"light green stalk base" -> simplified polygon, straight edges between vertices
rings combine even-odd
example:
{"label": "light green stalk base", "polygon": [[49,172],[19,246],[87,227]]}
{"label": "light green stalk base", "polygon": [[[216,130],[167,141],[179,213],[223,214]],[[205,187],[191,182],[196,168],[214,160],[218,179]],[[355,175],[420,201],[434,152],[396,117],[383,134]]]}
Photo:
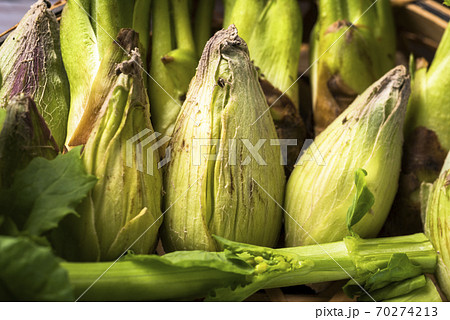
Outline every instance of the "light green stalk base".
{"label": "light green stalk base", "polygon": [[314,282],[330,281],[353,278],[364,279],[386,267],[393,254],[404,253],[412,264],[420,267],[422,272],[433,272],[436,265],[436,254],[431,244],[423,233],[409,236],[367,240],[349,237],[339,242],[320,245],[293,248],[273,249],[232,242],[221,238],[216,239],[225,246],[225,251],[217,253],[200,251],[176,252],[161,256],[129,256],[114,264],[110,269],[111,263],[63,263],[63,267],[67,270],[77,297],[90,287],[107,269],[109,269],[88,291],[80,300],[111,301],[190,300],[202,298],[217,301],[242,301],[260,289],[306,284]]}

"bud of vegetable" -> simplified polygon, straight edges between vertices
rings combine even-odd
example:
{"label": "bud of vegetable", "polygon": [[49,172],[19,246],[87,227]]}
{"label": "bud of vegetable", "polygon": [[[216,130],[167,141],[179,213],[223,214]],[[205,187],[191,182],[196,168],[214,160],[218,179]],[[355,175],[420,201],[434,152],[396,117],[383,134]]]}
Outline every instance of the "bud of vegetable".
{"label": "bud of vegetable", "polygon": [[311,49],[313,106],[316,133],[320,133],[350,105],[355,98],[390,69],[394,67],[395,49],[395,34],[393,16],[389,0],[380,0],[375,2],[371,0],[319,0],[319,19],[311,37]]}
{"label": "bud of vegetable", "polygon": [[150,1],[146,0],[68,0],[63,11],[61,21],[61,43],[62,55],[70,86],[70,111],[67,132],[67,144],[71,140],[80,120],[83,116],[94,82],[101,67],[101,63],[107,54],[111,43],[122,28],[133,28],[140,36],[140,47],[142,58],[142,68],[146,68],[146,57],[149,45],[150,11]]}
{"label": "bud of vegetable", "polygon": [[422,184],[422,197],[423,212],[425,215],[424,227],[426,235],[429,237],[437,252],[438,260],[436,274],[440,287],[448,299],[450,299],[450,240],[449,236],[450,232],[450,153],[449,153],[440,176],[434,184]]}
{"label": "bud of vegetable", "polygon": [[450,85],[450,58],[448,54],[450,49],[450,27],[447,27],[432,63],[429,68],[426,59],[420,58],[416,63],[411,56],[410,68],[412,76],[412,91],[406,114],[405,127],[405,142],[399,190],[390,215],[383,230],[384,235],[397,235],[408,234],[422,231],[422,226],[420,215],[421,208],[420,197],[420,189],[423,182],[432,183],[437,179],[446,156],[450,149],[450,131],[448,127],[450,120],[450,97],[447,93],[447,89]]}
{"label": "bud of vegetable", "polygon": [[205,45],[211,36],[214,10],[216,2],[215,0],[200,0],[197,2],[197,6],[195,14],[194,29],[194,40],[196,48],[196,53],[198,58],[200,58],[203,51]]}
{"label": "bud of vegetable", "polygon": [[6,109],[0,110],[5,113],[0,134],[0,186],[7,187],[12,183],[15,171],[25,168],[34,157],[43,157],[49,159],[53,159],[58,153],[58,148],[43,118],[39,113],[35,104],[32,99],[28,96],[22,94],[10,99]]}
{"label": "bud of vegetable", "polygon": [[267,246],[275,246],[281,226],[282,213],[279,206],[283,200],[285,179],[280,160],[280,147],[271,146],[268,140],[277,138],[273,121],[269,113],[264,113],[267,107],[264,95],[258,82],[257,72],[250,60],[245,42],[238,36],[236,28],[232,25],[226,30],[219,31],[207,44],[176,125],[171,143],[172,150],[172,160],[168,167],[165,180],[166,204],[167,211],[163,226],[163,245],[166,250],[192,250],[197,249],[214,250],[218,249],[212,234],[219,235],[233,240]]}
{"label": "bud of vegetable", "polygon": [[69,93],[67,76],[62,63],[59,35],[59,26],[54,14],[49,8],[49,1],[40,0],[32,6],[16,28],[8,37],[0,48],[0,106],[6,107],[9,99],[21,93],[29,95],[35,100],[37,108],[46,122],[59,147],[63,145],[66,133],[67,121],[69,110]]}
{"label": "bud of vegetable", "polygon": [[[354,175],[357,168],[363,168],[368,174],[365,180],[369,189],[375,195],[375,202],[370,212],[354,227],[354,231],[362,237],[372,237],[377,235],[385,220],[397,190],[398,178],[400,171],[403,137],[403,125],[407,102],[410,92],[410,81],[404,66],[399,66],[388,73],[356,99],[348,109],[317,137],[313,144],[300,158],[287,184],[285,203],[287,212],[286,221],[286,245],[293,246],[336,241],[343,238],[347,233],[346,221],[347,211],[352,203],[355,194]],[[313,147],[317,148],[325,164],[317,162],[319,155],[315,151],[314,161],[310,161]]]}
{"label": "bud of vegetable", "polygon": [[450,46],[450,25],[446,30],[438,48],[433,61],[429,68],[425,60],[419,60],[417,67],[411,62],[412,78],[412,93],[408,108],[405,127],[407,136],[411,134],[417,127],[424,127],[434,131],[437,135],[441,145],[446,151],[450,151],[450,130],[447,129],[450,122],[450,97],[447,93],[447,89],[450,85],[450,58],[449,54]]}
{"label": "bud of vegetable", "polygon": [[[87,198],[78,209],[80,219],[73,218],[69,229],[75,229],[74,233],[80,256],[75,259],[88,260],[111,260],[117,258],[129,248],[137,253],[146,254],[153,250],[156,245],[161,213],[161,197],[162,183],[160,174],[157,168],[158,153],[148,155],[152,158],[152,174],[148,174],[149,170],[139,170],[135,167],[128,166],[129,160],[145,157],[137,151],[133,154],[127,153],[127,141],[144,130],[153,131],[150,120],[148,99],[140,67],[140,58],[137,49],[132,51],[130,60],[119,64],[115,70],[118,75],[103,104],[95,108],[88,105],[83,116],[95,123],[92,128],[88,126],[79,132],[89,137],[83,153],[83,158],[88,173],[96,176],[99,180]],[[130,34],[126,39],[136,39],[132,30],[122,30]],[[81,123],[88,123],[82,119]]]}
{"label": "bud of vegetable", "polygon": [[299,100],[298,71],[302,39],[302,17],[299,5],[296,0],[257,1],[233,0],[225,2],[225,11],[224,28],[234,23],[242,38],[247,42],[251,59],[260,72],[260,83],[265,94],[280,139],[297,139],[298,142],[296,148],[290,147],[288,157],[290,167],[294,164],[306,135],[306,129],[299,112]]}

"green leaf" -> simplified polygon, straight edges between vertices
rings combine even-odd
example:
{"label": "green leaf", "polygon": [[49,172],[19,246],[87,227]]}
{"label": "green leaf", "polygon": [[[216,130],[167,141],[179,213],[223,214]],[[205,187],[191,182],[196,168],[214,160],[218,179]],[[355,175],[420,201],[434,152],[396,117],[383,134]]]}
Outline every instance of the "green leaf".
{"label": "green leaf", "polygon": [[[394,253],[390,258],[386,268],[380,269],[374,272],[371,272],[367,274],[351,280],[343,287],[343,291],[350,297],[353,298],[354,296],[363,295],[367,292],[371,293],[372,292],[379,289],[384,288],[394,282],[403,281],[410,278],[416,277],[422,274],[424,270],[420,266],[413,264],[405,253]],[[359,285],[363,285],[365,291],[363,291]]]}
{"label": "green leaf", "polygon": [[426,285],[408,293],[403,295],[388,299],[384,299],[383,302],[442,302],[442,299],[434,283],[430,278],[426,277]]}
{"label": "green leaf", "polygon": [[444,4],[448,6],[450,6],[450,0],[444,0]]}
{"label": "green leaf", "polygon": [[36,158],[22,171],[18,172],[9,193],[9,212],[11,217],[16,223],[19,229],[33,236],[40,236],[45,232],[57,227],[61,219],[70,214],[76,214],[75,207],[84,199],[95,184],[97,180],[95,177],[87,174],[80,156],[80,148],[76,148],[66,154],[59,156],[53,160],[47,160],[43,158]]}
{"label": "green leaf", "polygon": [[[363,285],[365,281],[365,278],[354,278],[350,280],[342,287],[344,293],[350,298],[352,299],[356,296],[360,296],[365,294],[365,292],[361,289],[360,285]],[[371,298],[370,301],[374,301]]]}
{"label": "green leaf", "polygon": [[15,301],[73,301],[72,289],[69,280],[67,272],[59,264],[59,259],[55,257],[49,248],[41,247],[26,238],[17,238],[0,236],[0,300]]}
{"label": "green leaf", "polygon": [[349,208],[347,214],[347,226],[349,231],[353,234],[352,227],[362,219],[369,211],[372,207],[375,201],[374,195],[372,193],[368,188],[365,178],[367,176],[367,172],[363,169],[356,169],[355,176],[356,194],[353,200],[352,204]]}
{"label": "green leaf", "polygon": [[364,295],[359,298],[358,297],[358,301],[368,302],[372,301],[372,298],[377,301],[381,301],[398,297],[408,294],[417,289],[424,287],[426,284],[426,277],[423,275],[421,275],[416,277],[404,280],[404,281],[395,282],[383,288],[374,291],[370,293],[371,298],[367,295]]}
{"label": "green leaf", "polygon": [[422,274],[422,267],[415,265],[411,262],[406,254],[402,253],[397,253],[392,255],[387,267],[374,273],[366,282],[365,287],[368,291],[379,289],[384,287],[390,283],[396,281],[401,281],[410,278],[415,277]]}
{"label": "green leaf", "polygon": [[[229,257],[226,253],[222,252],[192,251],[176,251],[157,258],[162,262],[169,265],[185,268],[192,267],[204,267],[211,268],[226,272],[232,272],[237,274],[250,275],[254,272],[253,268],[238,258]],[[138,264],[140,260],[144,261],[153,259],[154,256],[149,256],[138,255],[129,257]],[[129,259],[125,256],[125,260]]]}

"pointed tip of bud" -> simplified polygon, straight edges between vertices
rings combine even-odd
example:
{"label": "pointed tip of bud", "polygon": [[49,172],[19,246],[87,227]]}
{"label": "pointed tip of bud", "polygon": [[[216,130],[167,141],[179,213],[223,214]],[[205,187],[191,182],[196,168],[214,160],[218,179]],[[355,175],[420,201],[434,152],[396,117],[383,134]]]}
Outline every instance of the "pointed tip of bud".
{"label": "pointed tip of bud", "polygon": [[50,1],[48,0],[40,0],[31,5],[30,9],[40,9],[42,6],[45,9],[50,9],[52,5]]}
{"label": "pointed tip of bud", "polygon": [[231,24],[226,30],[228,33],[229,31],[230,36],[236,38],[238,35],[238,30],[236,26],[234,25],[236,24]]}
{"label": "pointed tip of bud", "polygon": [[401,65],[400,65],[396,67],[387,72],[379,81],[379,82],[384,83],[388,83],[392,81],[394,81],[393,88],[398,88],[402,86],[405,82],[409,80],[409,74],[405,66]]}
{"label": "pointed tip of bud", "polygon": [[127,28],[122,28],[119,32],[117,36],[117,40],[116,42],[122,49],[126,50],[127,53],[131,53],[134,49],[139,47],[139,34],[135,31],[133,29]]}
{"label": "pointed tip of bud", "polygon": [[234,24],[231,24],[227,29],[223,29],[215,33],[213,37],[208,41],[206,45],[202,55],[202,60],[205,55],[209,55],[211,51],[222,50],[227,47],[238,46],[242,46],[247,47],[247,45],[243,39],[238,36],[238,30]]}
{"label": "pointed tip of bud", "polygon": [[346,20],[338,20],[332,24],[326,29],[324,34],[333,33],[338,31],[342,29],[343,28],[348,28],[353,26],[353,25],[350,21]]}
{"label": "pointed tip of bud", "polygon": [[[410,83],[411,81],[410,76],[407,70],[404,66],[400,65],[392,69],[376,82],[351,104],[356,104],[360,105],[360,110],[365,113],[370,112],[370,108],[365,107],[370,100],[382,101],[379,99],[381,99],[388,103],[392,97],[395,97],[395,103],[390,103],[391,108],[385,110],[390,114],[394,113],[394,111],[398,110],[406,112],[407,104],[411,91]],[[365,103],[361,104],[361,101],[366,101]],[[377,103],[373,106],[379,105]]]}
{"label": "pointed tip of bud", "polygon": [[[449,152],[446,158],[441,172],[443,173],[450,170],[450,152]],[[450,174],[448,179],[450,180]]]}

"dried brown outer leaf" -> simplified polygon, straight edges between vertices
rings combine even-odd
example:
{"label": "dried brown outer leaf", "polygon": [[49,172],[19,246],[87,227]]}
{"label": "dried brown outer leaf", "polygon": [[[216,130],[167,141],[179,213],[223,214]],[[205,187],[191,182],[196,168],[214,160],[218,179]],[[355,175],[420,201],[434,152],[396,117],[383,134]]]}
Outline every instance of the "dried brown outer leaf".
{"label": "dried brown outer leaf", "polygon": [[39,113],[35,103],[29,96],[19,95],[10,100],[6,108],[6,115],[0,135],[0,182],[3,187],[8,187],[12,182],[13,176],[15,171],[25,168],[32,159],[36,157],[44,157],[48,159],[53,159],[58,153],[58,147],[50,132],[43,118]]}
{"label": "dried brown outer leaf", "polygon": [[298,109],[290,98],[278,89],[273,86],[270,82],[264,79],[260,78],[259,81],[266,97],[267,103],[271,107],[270,111],[274,122],[277,133],[279,139],[294,139],[297,141],[295,145],[288,147],[287,152],[287,166],[284,167],[287,174],[292,171],[303,144],[306,138],[306,128]]}
{"label": "dried brown outer leaf", "polygon": [[402,171],[399,182],[399,189],[392,208],[381,234],[393,236],[411,234],[421,232],[423,228],[420,214],[421,210],[420,187],[423,182],[434,182],[438,177],[447,154],[440,144],[437,136],[435,132],[424,127],[418,127],[413,131],[405,142],[402,163]]}
{"label": "dried brown outer leaf", "polygon": [[[316,135],[320,134],[326,127],[330,124],[354,101],[358,94],[348,86],[344,82],[339,74],[331,74],[327,68],[319,79],[318,91],[318,95],[317,95],[314,114],[315,128]],[[328,74],[328,76],[324,76],[324,74]]]}
{"label": "dried brown outer leaf", "polygon": [[47,123],[57,143],[61,148],[65,139],[69,106],[69,85],[62,61],[59,37],[59,27],[54,13],[49,8],[50,2],[41,0],[34,4],[18,25],[17,29],[11,33],[0,49],[0,78],[2,82],[0,88],[0,106],[5,107],[8,100],[17,95],[23,93],[30,95],[35,100],[37,108]]}

